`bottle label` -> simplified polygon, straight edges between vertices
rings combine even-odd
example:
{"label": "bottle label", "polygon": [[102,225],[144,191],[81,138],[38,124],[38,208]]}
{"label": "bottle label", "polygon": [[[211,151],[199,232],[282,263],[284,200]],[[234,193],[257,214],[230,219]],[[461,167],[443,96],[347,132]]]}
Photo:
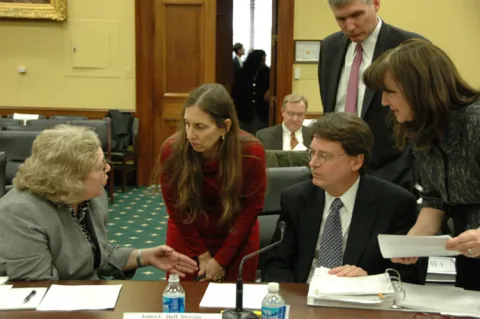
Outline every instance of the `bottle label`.
{"label": "bottle label", "polygon": [[185,298],[183,297],[172,298],[168,297],[163,297],[163,312],[168,313],[184,313],[185,311]]}
{"label": "bottle label", "polygon": [[286,311],[286,306],[276,308],[262,307],[262,319],[285,319]]}

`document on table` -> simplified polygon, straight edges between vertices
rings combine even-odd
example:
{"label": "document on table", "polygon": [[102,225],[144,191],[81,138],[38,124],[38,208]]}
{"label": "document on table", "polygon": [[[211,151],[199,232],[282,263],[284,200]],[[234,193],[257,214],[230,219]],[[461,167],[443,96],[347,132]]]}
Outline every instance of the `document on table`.
{"label": "document on table", "polygon": [[6,283],[9,279],[9,277],[0,277],[0,285],[2,285]]}
{"label": "document on table", "polygon": [[36,309],[42,311],[63,311],[86,310],[93,310],[114,309],[121,289],[123,285],[52,285],[39,307]]}
{"label": "document on table", "polygon": [[[209,284],[200,303],[200,307],[211,308],[234,308],[236,301],[236,284],[218,283],[209,283]],[[267,285],[255,284],[245,284],[243,287],[243,306],[247,309],[261,309],[261,303],[268,291]]]}
{"label": "document on table", "polygon": [[466,316],[471,317],[480,318],[480,292],[474,291],[468,291],[461,288],[446,286],[440,286],[418,285],[403,283],[403,288],[405,292],[405,296],[404,300],[400,302],[400,306],[426,312],[432,312],[447,315]]}
{"label": "document on table", "polygon": [[194,313],[124,313],[123,319],[146,319],[144,318],[153,319],[222,319],[222,314],[216,314]]}
{"label": "document on table", "polygon": [[447,241],[452,237],[448,235],[436,236],[417,236],[395,235],[379,234],[378,239],[380,248],[383,258],[417,257],[444,256],[454,256],[459,254],[459,252],[446,250],[445,246]]}
{"label": "document on table", "polygon": [[[0,310],[7,310],[36,309],[39,305],[41,303],[42,299],[47,291],[47,288],[39,288],[35,287],[23,288],[14,288],[10,285],[2,285],[0,288]],[[26,300],[26,297],[30,295],[31,297]]]}

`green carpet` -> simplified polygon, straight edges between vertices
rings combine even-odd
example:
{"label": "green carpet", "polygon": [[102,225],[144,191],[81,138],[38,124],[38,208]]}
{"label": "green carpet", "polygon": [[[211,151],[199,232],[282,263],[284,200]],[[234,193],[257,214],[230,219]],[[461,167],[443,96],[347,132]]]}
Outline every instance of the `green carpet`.
{"label": "green carpet", "polygon": [[[107,229],[110,243],[120,244],[125,247],[145,248],[165,244],[167,221],[168,218],[161,194],[152,195],[153,188],[128,188],[126,194],[119,190],[115,192],[115,200],[113,205],[109,204],[109,221]],[[146,267],[138,270],[133,280],[161,280],[165,278],[165,273],[152,267]]]}

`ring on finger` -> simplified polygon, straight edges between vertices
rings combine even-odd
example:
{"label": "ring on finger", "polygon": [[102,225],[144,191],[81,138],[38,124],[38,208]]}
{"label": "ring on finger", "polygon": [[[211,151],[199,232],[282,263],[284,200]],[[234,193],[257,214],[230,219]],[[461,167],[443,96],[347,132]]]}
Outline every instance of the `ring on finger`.
{"label": "ring on finger", "polygon": [[467,250],[469,255],[472,255],[473,253],[472,248],[468,248]]}

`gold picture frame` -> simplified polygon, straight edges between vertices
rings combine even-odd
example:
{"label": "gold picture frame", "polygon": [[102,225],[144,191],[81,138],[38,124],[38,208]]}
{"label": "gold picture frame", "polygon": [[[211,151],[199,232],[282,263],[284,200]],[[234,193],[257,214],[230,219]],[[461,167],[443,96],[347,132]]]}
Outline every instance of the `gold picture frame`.
{"label": "gold picture frame", "polygon": [[0,0],[0,18],[38,19],[45,19],[57,21],[64,21],[67,15],[66,6],[66,0]]}

